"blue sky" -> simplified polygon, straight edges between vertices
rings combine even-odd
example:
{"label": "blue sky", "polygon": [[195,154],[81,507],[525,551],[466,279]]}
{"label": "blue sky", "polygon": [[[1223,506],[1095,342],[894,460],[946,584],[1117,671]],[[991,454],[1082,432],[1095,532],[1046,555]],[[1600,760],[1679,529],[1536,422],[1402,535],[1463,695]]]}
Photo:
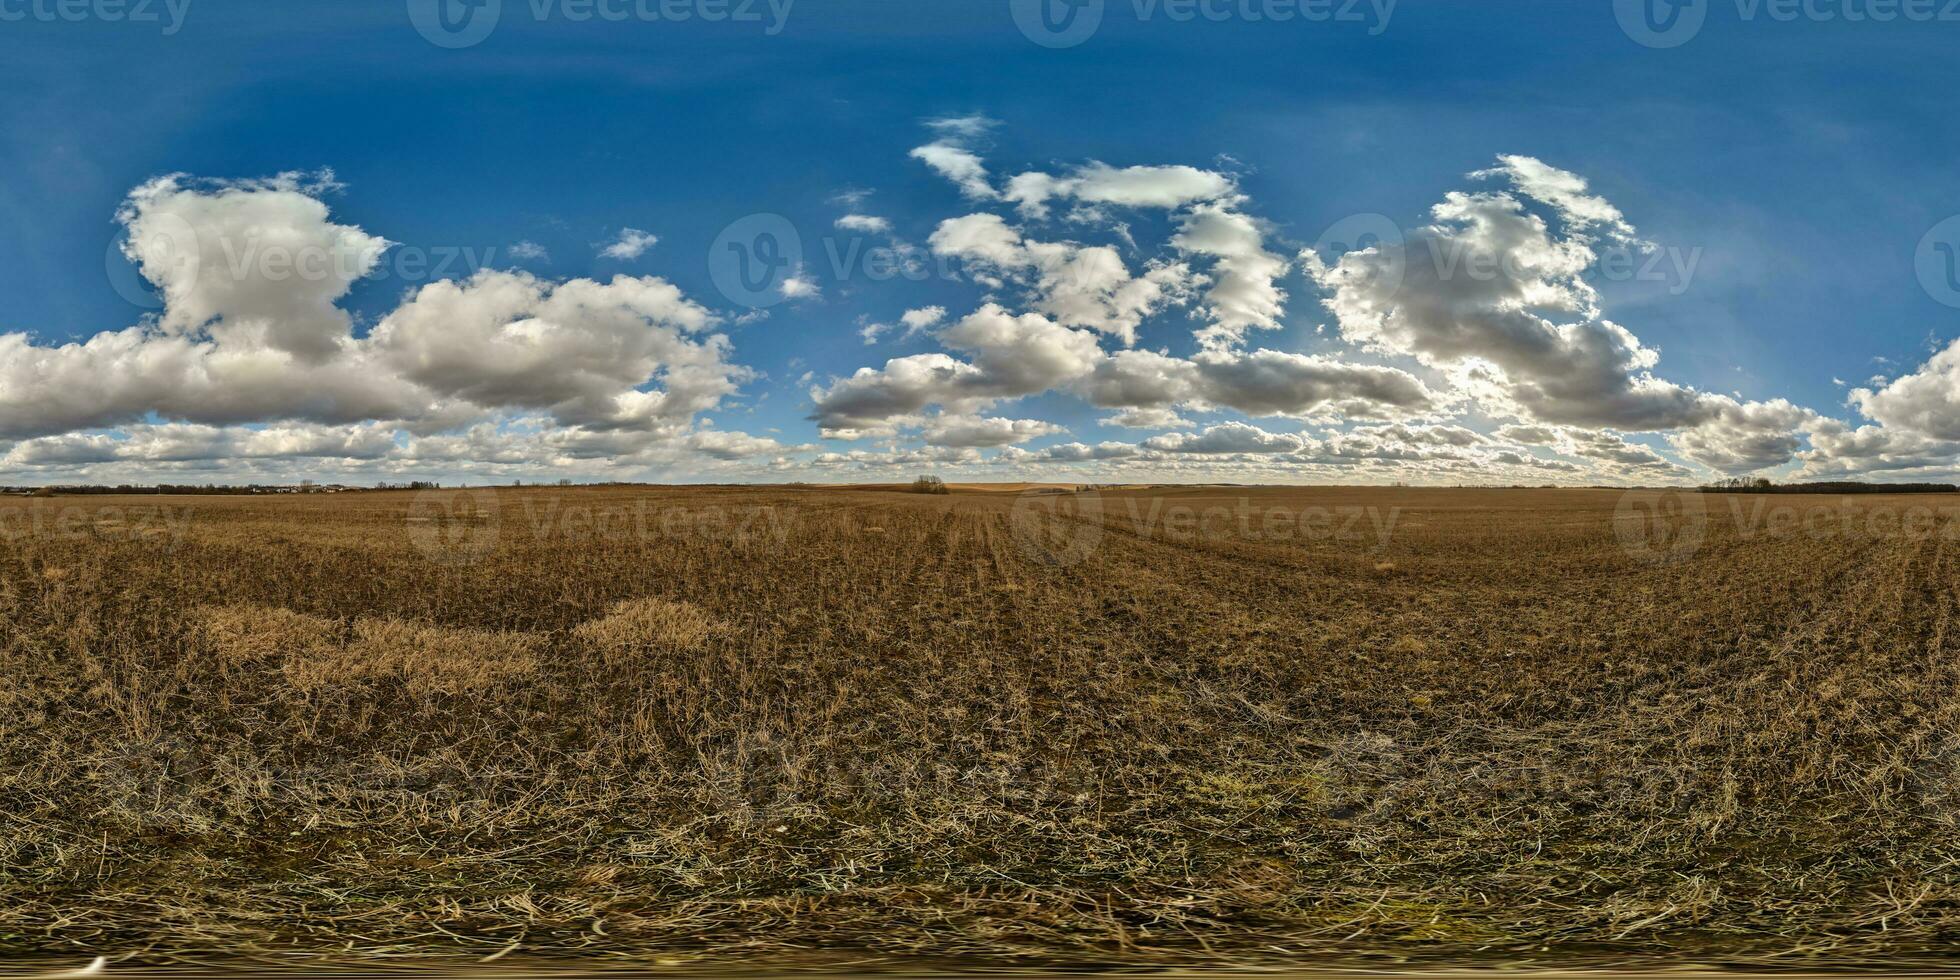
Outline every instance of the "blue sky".
{"label": "blue sky", "polygon": [[[1403,1],[1325,8],[1333,19],[1250,22],[1236,2],[1186,20],[1144,0],[1106,0],[1094,34],[1060,49],[1031,41],[1008,1],[755,3],[756,21],[704,23],[699,3],[673,4],[691,20],[645,19],[626,1],[623,21],[578,20],[562,0],[507,0],[481,42],[449,50],[417,31],[414,3],[151,2],[155,22],[105,17],[107,0],[57,11],[50,0],[0,0],[0,333],[27,337],[0,349],[0,411],[22,417],[54,377],[41,352],[134,326],[160,311],[128,299],[141,275],[115,248],[132,191],[177,173],[187,194],[292,193],[324,202],[332,222],[397,244],[333,301],[362,340],[414,291],[482,264],[542,281],[659,277],[716,319],[687,337],[721,336],[730,390],[634,422],[573,412],[531,395],[485,401],[456,384],[412,414],[265,402],[212,416],[126,391],[82,392],[78,412],[0,427],[0,482],[129,477],[436,474],[465,478],[552,472],[657,478],[824,479],[931,468],[978,478],[1070,473],[1305,482],[1458,481],[1485,472],[1570,482],[1688,481],[1739,472],[1915,478],[1949,471],[1960,418],[1937,355],[1955,334],[1956,309],[1922,284],[1921,239],[1960,208],[1953,98],[1960,15],[1932,6],[1881,24],[1885,0],[1814,0],[1807,7],[1701,0],[1702,27],[1677,47],[1653,48],[1628,36],[1612,3]],[[1234,346],[1405,372],[1437,397],[1383,408],[1331,398],[1272,413],[1220,395],[1177,399],[1156,428],[1109,424],[1126,406],[1082,395],[1081,376],[1035,391],[986,385],[860,426],[828,425],[821,403],[836,379],[904,357],[981,357],[939,333],[991,303],[1004,316],[1045,315],[1026,287],[991,288],[927,244],[943,221],[990,210],[1032,241],[1113,246],[1132,272],[1179,259],[1177,207],[1034,220],[999,198],[976,199],[910,152],[948,136],[943,120],[969,120],[950,142],[983,160],[995,188],[1025,171],[1065,176],[1087,165],[1185,167],[1225,177],[1270,254],[1286,259],[1284,312]],[[1293,258],[1349,215],[1381,214],[1411,233],[1454,191],[1509,193],[1560,242],[1627,251],[1657,276],[1578,273],[1596,308],[1543,315],[1544,324],[1610,321],[1637,337],[1621,372],[1707,397],[1657,423],[1541,400],[1519,362],[1494,389],[1469,380],[1476,355],[1439,348],[1432,325],[1361,325],[1324,303],[1336,289]],[[758,212],[782,215],[802,242],[809,293],[752,312],[717,288],[709,254],[728,226]],[[1620,245],[1515,175],[1468,178],[1514,154],[1577,177],[1637,230]],[[1203,351],[1204,287],[1190,302],[1151,310],[1137,329],[1136,347],[1188,359]],[[877,278],[830,256],[902,242],[936,270],[921,281]],[[361,448],[336,450],[237,448],[290,426],[369,427]],[[933,437],[953,417],[1046,422],[1015,442]],[[471,432],[514,439],[494,452],[416,452],[415,441]],[[861,340],[861,329],[937,306],[943,324]],[[1042,449],[1119,443],[1143,448],[1078,465]],[[600,254],[625,228],[658,239],[632,258]],[[1247,429],[1294,438],[1290,451],[1246,450]],[[836,228],[849,212],[885,219],[890,234]],[[516,437],[543,424],[569,439],[525,446]],[[691,433],[746,433],[749,450]],[[265,177],[332,172],[275,189]],[[1500,452],[1519,452],[1528,467],[1492,466]],[[1194,441],[1224,425],[1214,453]],[[658,373],[627,389],[659,392]]]}

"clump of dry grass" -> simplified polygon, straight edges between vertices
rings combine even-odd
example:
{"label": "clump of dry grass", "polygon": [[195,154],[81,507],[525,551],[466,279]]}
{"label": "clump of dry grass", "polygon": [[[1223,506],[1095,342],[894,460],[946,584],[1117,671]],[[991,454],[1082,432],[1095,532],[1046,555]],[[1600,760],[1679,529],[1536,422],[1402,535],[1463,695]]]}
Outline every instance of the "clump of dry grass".
{"label": "clump of dry grass", "polygon": [[360,619],[353,624],[352,638],[343,646],[308,650],[283,662],[283,678],[301,694],[366,682],[391,682],[403,684],[410,696],[451,695],[487,690],[534,675],[537,667],[538,637],[528,634],[439,627],[393,619]]}
{"label": "clump of dry grass", "polygon": [[217,663],[227,667],[275,662],[285,684],[301,695],[378,683],[397,683],[414,697],[488,690],[535,674],[539,637],[530,634],[441,627],[389,618],[358,618],[352,624],[275,607],[230,605],[200,608],[193,616],[197,633],[205,640]]}
{"label": "clump of dry grass", "polygon": [[243,605],[201,607],[193,612],[192,619],[219,663],[230,666],[260,663],[290,657],[305,661],[319,657],[339,646],[344,633],[344,623],[280,608]]}
{"label": "clump of dry grass", "polygon": [[702,610],[691,603],[649,597],[615,604],[604,617],[580,624],[572,633],[610,658],[626,657],[640,651],[697,651],[717,629],[717,623]]}

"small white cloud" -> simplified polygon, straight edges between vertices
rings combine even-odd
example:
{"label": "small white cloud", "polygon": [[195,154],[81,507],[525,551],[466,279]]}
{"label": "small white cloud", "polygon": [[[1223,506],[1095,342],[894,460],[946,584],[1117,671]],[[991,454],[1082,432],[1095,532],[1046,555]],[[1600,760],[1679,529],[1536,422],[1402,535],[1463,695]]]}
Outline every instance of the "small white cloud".
{"label": "small white cloud", "polygon": [[946,318],[946,310],[940,306],[929,306],[921,308],[908,310],[900,317],[901,321],[907,328],[905,336],[909,337],[937,325]]}
{"label": "small white cloud", "polygon": [[[1056,198],[1074,198],[1089,205],[1107,204],[1121,207],[1175,209],[1194,203],[1222,198],[1235,190],[1230,176],[1185,166],[1134,166],[1119,168],[1094,161],[1061,178],[1042,172],[1023,173],[1010,180],[1002,198],[1014,202],[1026,218],[1046,218],[1049,200]],[[1073,220],[1100,220],[1107,216],[1092,206],[1071,216]]]}
{"label": "small white cloud", "polygon": [[910,155],[958,186],[967,197],[982,200],[999,197],[998,192],[992,187],[987,170],[980,157],[970,147],[971,141],[984,136],[997,122],[984,116],[973,115],[929,120],[926,125],[940,136],[932,143],[912,149]]}
{"label": "small white cloud", "polygon": [[604,258],[623,261],[636,259],[656,244],[658,240],[657,236],[635,228],[628,227],[621,229],[616,239],[602,247],[599,255]]}
{"label": "small white cloud", "polygon": [[851,188],[839,192],[830,199],[833,203],[854,211],[861,207],[874,193],[872,189]]}
{"label": "small white cloud", "polygon": [[853,213],[844,215],[836,220],[835,226],[841,230],[872,234],[889,234],[892,229],[891,223],[882,217]]}
{"label": "small white cloud", "polygon": [[[942,322],[946,316],[946,310],[938,305],[908,310],[901,316],[900,321],[906,328],[903,337],[909,338]],[[862,324],[859,334],[867,345],[875,344],[879,337],[894,328],[892,324],[880,322],[870,322],[860,319]]]}
{"label": "small white cloud", "polygon": [[812,299],[821,296],[821,288],[807,272],[799,269],[796,273],[785,278],[779,287],[781,295],[788,300]]}
{"label": "small white cloud", "polygon": [[984,200],[999,196],[990,183],[985,165],[977,154],[964,147],[941,141],[916,148],[910,152],[912,156],[958,186],[965,195],[971,198]]}
{"label": "small white cloud", "polygon": [[970,139],[984,135],[994,127],[999,125],[999,121],[978,113],[968,115],[943,117],[927,120],[926,125],[935,131],[947,136]]}
{"label": "small white cloud", "polygon": [[549,252],[543,245],[529,240],[522,240],[510,246],[509,253],[512,258],[527,261],[534,260],[549,261]]}

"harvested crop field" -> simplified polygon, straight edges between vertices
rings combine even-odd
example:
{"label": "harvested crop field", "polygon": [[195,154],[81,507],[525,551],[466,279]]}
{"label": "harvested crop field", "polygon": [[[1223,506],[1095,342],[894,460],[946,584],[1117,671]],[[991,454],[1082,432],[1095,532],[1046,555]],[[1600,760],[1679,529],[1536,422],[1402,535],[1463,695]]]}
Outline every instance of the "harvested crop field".
{"label": "harvested crop field", "polygon": [[1633,956],[1806,965],[1933,958],[1960,932],[1960,678],[1953,498],[1630,494],[1604,490],[1239,489],[983,492],[608,487],[250,497],[0,499],[0,953],[22,957],[627,957],[643,962],[851,962],[911,956],[1002,964],[1282,963]]}

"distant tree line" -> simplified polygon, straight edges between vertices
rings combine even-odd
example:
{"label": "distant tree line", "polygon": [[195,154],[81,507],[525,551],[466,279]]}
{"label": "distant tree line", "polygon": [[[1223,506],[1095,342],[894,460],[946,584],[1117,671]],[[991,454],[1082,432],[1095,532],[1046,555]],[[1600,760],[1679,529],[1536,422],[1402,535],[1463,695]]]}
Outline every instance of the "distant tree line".
{"label": "distant tree line", "polygon": [[1776,484],[1766,478],[1735,477],[1702,486],[1700,490],[1705,493],[1781,493],[1788,494],[1949,493],[1960,492],[1960,485],[1936,483],[1875,483],[1855,481],[1832,481],[1786,484]]}

